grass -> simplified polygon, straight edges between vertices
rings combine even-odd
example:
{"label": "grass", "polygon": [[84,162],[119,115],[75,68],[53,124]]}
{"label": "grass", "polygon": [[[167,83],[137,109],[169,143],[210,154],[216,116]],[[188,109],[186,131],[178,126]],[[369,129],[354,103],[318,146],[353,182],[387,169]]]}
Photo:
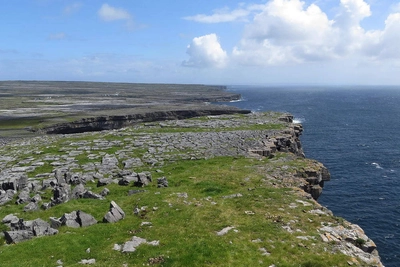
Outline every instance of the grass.
{"label": "grass", "polygon": [[[127,191],[134,188],[115,185],[106,186],[112,191],[106,200],[80,199],[33,213],[22,213],[22,205],[6,205],[0,209],[0,217],[13,213],[27,220],[39,218],[46,220],[51,216],[59,217],[64,213],[79,209],[91,214],[100,222],[108,209],[109,202],[114,199],[126,213],[126,218],[118,223],[110,224],[99,223],[90,227],[79,229],[61,227],[59,235],[38,238],[14,245],[0,245],[0,253],[3,266],[54,266],[60,258],[66,266],[81,266],[76,263],[83,259],[96,258],[96,266],[122,266],[125,262],[129,266],[140,266],[147,263],[149,258],[163,255],[165,260],[162,266],[248,266],[252,265],[267,266],[274,264],[278,266],[318,266],[319,261],[328,266],[346,266],[346,256],[325,252],[324,247],[329,246],[318,239],[317,227],[323,222],[336,223],[335,219],[330,217],[313,217],[313,223],[308,220],[308,215],[299,209],[289,209],[288,205],[298,198],[290,188],[270,188],[262,184],[263,174],[257,172],[258,166],[268,164],[268,160],[258,161],[254,159],[222,157],[207,160],[181,161],[163,167],[162,171],[168,176],[170,187],[162,189],[157,188],[154,183],[146,188],[146,192],[131,196],[127,196]],[[155,247],[146,245],[141,245],[135,253],[126,254],[112,250],[114,244],[123,244],[134,235],[150,240],[160,240],[160,246]],[[290,234],[281,227],[292,220],[296,222],[291,226],[303,231],[302,235],[314,236],[316,240],[299,242],[295,234]],[[140,207],[146,206],[146,212],[141,218],[131,212],[136,205]],[[217,236],[216,232],[227,226],[234,226],[237,232],[231,231],[223,236]],[[241,193],[243,197],[223,198],[223,196]],[[260,248],[266,248],[271,254],[267,256],[262,255]],[[152,221],[152,227],[139,225],[144,221]],[[94,184],[87,184],[97,193],[103,188],[96,188]],[[177,193],[187,192],[188,198],[179,197]],[[255,215],[245,215],[249,209]],[[85,252],[87,248],[91,249],[90,255]],[[261,240],[257,244],[251,240]],[[155,174],[155,179],[162,174]],[[304,206],[303,210],[312,209]],[[33,257],[31,250],[36,250]],[[247,188],[255,188],[251,192]],[[280,217],[278,221],[271,219]]]}
{"label": "grass", "polygon": [[[317,230],[323,225],[344,223],[341,218],[324,215],[312,215],[308,212],[317,205],[312,201],[305,199],[291,187],[280,186],[279,181],[274,180],[275,186],[268,179],[269,174],[278,171],[291,175],[313,165],[310,160],[295,157],[287,153],[277,153],[276,158],[268,159],[237,157],[220,157],[198,160],[180,160],[155,167],[162,172],[157,172],[150,166],[135,168],[136,172],[147,170],[153,174],[153,182],[138,194],[128,195],[128,191],[136,188],[132,186],[106,185],[111,193],[103,200],[83,199],[73,200],[46,210],[24,213],[22,205],[15,205],[15,199],[0,208],[0,219],[9,214],[14,214],[25,220],[40,218],[46,221],[51,217],[58,217],[75,210],[81,210],[94,216],[99,223],[89,227],[76,229],[62,226],[56,236],[42,237],[12,245],[5,244],[4,238],[0,238],[0,250],[1,266],[57,266],[57,260],[61,260],[64,266],[83,266],[77,262],[94,257],[97,266],[146,266],[150,258],[160,257],[164,260],[158,266],[269,266],[273,264],[278,267],[295,266],[348,266],[349,257],[333,252],[333,244],[323,243]],[[17,154],[14,147],[6,146],[0,149],[3,155],[13,155],[13,159],[4,166],[13,166],[23,159],[31,157],[37,160],[45,156],[62,157],[81,146],[79,141],[90,148],[97,140],[116,144],[97,151],[86,151],[75,157],[78,165],[101,161],[101,157],[93,160],[88,158],[89,154],[117,154],[130,141],[125,138],[133,139],[138,135],[178,131],[208,131],[216,129],[166,127],[164,128],[144,129],[130,128],[117,132],[97,133],[69,136],[25,146]],[[159,240],[160,246],[140,245],[134,253],[123,253],[113,250],[114,244],[122,244],[130,240],[135,235],[150,241]],[[113,224],[102,223],[102,219],[108,210],[110,201],[115,201],[126,213],[125,219]],[[285,124],[246,125],[230,129],[278,129]],[[145,146],[126,151],[128,157],[141,157],[148,151]],[[29,176],[53,171],[49,160],[44,165],[36,168]],[[157,188],[155,179],[167,176],[170,185],[166,188]],[[85,185],[96,194],[104,189],[91,182]],[[43,202],[49,202],[52,194],[50,189],[42,192]],[[228,226],[235,227],[225,235],[218,237],[217,232]],[[144,208],[139,217],[132,212],[135,206]],[[298,203],[298,199],[308,202],[308,207]],[[141,222],[151,222],[153,226],[141,226]],[[297,236],[309,236],[309,240],[299,240]],[[282,227],[289,226],[294,232],[290,233]],[[6,225],[0,224],[0,230],[7,230]],[[298,208],[291,208],[292,203],[297,203]],[[34,151],[41,151],[40,158]],[[229,131],[228,127],[217,130]],[[266,250],[270,255],[263,255]],[[90,247],[90,253],[85,252]]]}

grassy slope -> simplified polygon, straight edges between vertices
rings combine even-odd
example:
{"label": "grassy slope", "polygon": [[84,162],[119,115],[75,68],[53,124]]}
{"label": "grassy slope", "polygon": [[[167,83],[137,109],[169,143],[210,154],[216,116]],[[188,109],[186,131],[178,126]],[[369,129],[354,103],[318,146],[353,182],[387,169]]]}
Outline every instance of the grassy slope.
{"label": "grassy slope", "polygon": [[[93,215],[99,222],[108,210],[110,201],[114,200],[126,213],[126,218],[118,223],[110,224],[99,223],[90,227],[78,229],[61,227],[59,235],[38,238],[14,245],[6,245],[1,238],[0,252],[1,266],[56,266],[56,260],[62,260],[65,266],[81,266],[78,262],[83,259],[96,258],[96,266],[141,266],[148,263],[148,259],[163,255],[164,261],[161,266],[269,266],[273,264],[279,266],[347,266],[348,256],[332,253],[332,244],[322,242],[317,229],[323,224],[339,224],[342,219],[324,215],[313,215],[307,212],[318,205],[311,200],[306,200],[298,190],[281,186],[278,179],[273,187],[266,177],[277,168],[283,167],[280,159],[285,158],[287,154],[280,154],[275,159],[266,159],[222,157],[205,160],[184,160],[157,167],[164,173],[159,173],[147,166],[134,171],[151,170],[154,179],[165,175],[169,181],[169,187],[161,189],[156,187],[156,182],[145,188],[146,192],[129,196],[128,191],[137,188],[114,185],[107,186],[111,191],[106,200],[90,200],[86,199],[74,200],[47,210],[30,213],[23,213],[23,205],[17,206],[12,203],[0,208],[0,219],[8,214],[13,213],[26,220],[41,218],[47,221],[50,216],[59,217],[64,213],[79,209]],[[115,244],[122,244],[133,237],[138,236],[150,240],[160,240],[160,246],[141,245],[134,253],[121,253],[112,249]],[[307,164],[307,160],[293,158],[285,163],[285,169],[288,173]],[[232,231],[223,236],[217,236],[216,232],[228,226],[233,226],[238,232]],[[57,153],[59,142],[55,145],[43,147],[43,153]],[[133,208],[137,205],[146,209],[138,216],[133,214]],[[76,137],[79,140],[99,138],[100,134]],[[281,227],[289,224],[297,232],[290,234]],[[95,184],[86,184],[95,192],[99,192],[104,188],[97,188]],[[226,195],[241,193],[243,197],[231,198],[222,198]],[[309,206],[300,205],[296,200],[303,200],[309,202]],[[50,192],[46,192],[43,196],[45,203],[50,198]],[[315,239],[301,240],[296,236],[310,236]],[[140,225],[144,221],[153,223],[151,227]],[[262,255],[261,248],[265,248],[271,255]],[[299,208],[289,208],[290,203],[297,203]],[[88,160],[83,156],[79,156],[80,164]],[[178,193],[187,193],[187,198],[178,197]],[[50,171],[49,166],[45,165],[41,171]],[[250,211],[255,214],[249,215],[245,211]],[[90,254],[86,253],[87,248],[91,249]],[[26,153],[23,157],[34,156]],[[127,136],[120,136],[120,141]],[[7,229],[2,225],[2,231]],[[108,152],[117,150],[112,148]]]}

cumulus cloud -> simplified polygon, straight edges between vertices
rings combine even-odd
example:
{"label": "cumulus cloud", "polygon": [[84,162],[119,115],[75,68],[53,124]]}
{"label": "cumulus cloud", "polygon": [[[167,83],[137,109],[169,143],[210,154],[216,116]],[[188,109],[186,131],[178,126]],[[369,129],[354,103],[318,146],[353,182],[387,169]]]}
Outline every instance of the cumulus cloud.
{"label": "cumulus cloud", "polygon": [[212,34],[206,35],[194,38],[189,46],[188,44],[186,53],[188,54],[190,58],[182,63],[183,66],[192,67],[202,68],[209,67],[214,67],[221,68],[225,66],[228,57],[226,51],[223,50],[218,40],[217,34]]}
{"label": "cumulus cloud", "polygon": [[269,2],[263,7],[262,11],[256,14],[252,22],[246,26],[244,35],[238,46],[234,47],[232,55],[242,64],[252,64],[260,65],[279,64],[291,62],[313,61],[334,58],[333,52],[337,39],[337,30],[333,27],[334,21],[329,19],[327,16],[317,5],[313,4],[306,6],[304,2],[297,0],[274,0]]}
{"label": "cumulus cloud", "polygon": [[366,33],[366,40],[363,44],[362,50],[370,57],[375,60],[388,59],[396,60],[400,59],[400,47],[399,43],[400,37],[400,13],[394,13],[389,15],[385,22],[385,28],[380,31],[370,31]]}
{"label": "cumulus cloud", "polygon": [[[296,64],[308,62],[342,60],[350,58],[356,58],[361,61],[370,60],[376,61],[385,60],[400,60],[400,4],[392,6],[392,13],[386,18],[384,30],[366,30],[361,26],[362,21],[372,15],[370,5],[364,0],[340,0],[334,14],[330,17],[316,3],[308,4],[300,0],[270,0],[264,4],[256,5],[249,5],[241,4],[237,9],[231,10],[226,8],[213,11],[211,15],[202,14],[184,18],[201,23],[213,23],[237,21],[245,22],[244,30],[241,38],[233,48],[229,56],[230,62],[243,65],[262,66]],[[221,47],[215,35],[206,38],[207,35],[193,40],[187,51],[191,58],[184,65],[203,66],[216,65],[209,62],[224,62],[228,61],[228,55]],[[212,60],[207,51],[219,51],[217,59]],[[215,50],[211,48],[211,43],[216,45]],[[217,64],[221,67],[225,64]]]}
{"label": "cumulus cloud", "polygon": [[133,18],[132,17],[129,12],[124,9],[120,8],[112,7],[106,3],[102,5],[98,12],[99,17],[104,21],[126,20],[129,21]]}

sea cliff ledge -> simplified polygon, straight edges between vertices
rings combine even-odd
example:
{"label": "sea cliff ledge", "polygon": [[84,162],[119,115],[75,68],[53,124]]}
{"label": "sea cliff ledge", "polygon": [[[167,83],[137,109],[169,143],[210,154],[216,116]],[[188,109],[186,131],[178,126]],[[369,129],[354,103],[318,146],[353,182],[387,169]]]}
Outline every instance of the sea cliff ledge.
{"label": "sea cliff ledge", "polygon": [[[88,250],[75,242],[73,246],[62,241],[72,238],[103,252],[96,254],[95,262],[100,263],[112,260],[121,264],[142,264],[156,260],[167,263],[172,261],[180,262],[186,250],[190,253],[193,266],[211,265],[222,266],[228,261],[232,265],[241,266],[244,259],[273,266],[297,264],[301,266],[348,266],[382,266],[375,245],[358,226],[337,217],[316,202],[326,181],[330,179],[329,171],[319,162],[305,158],[299,138],[303,130],[301,124],[294,124],[292,115],[273,112],[244,114],[212,115],[186,119],[140,122],[125,128],[67,135],[48,135],[11,142],[1,147],[0,168],[0,200],[5,242],[23,246],[31,241],[53,247],[61,242],[70,255],[55,254],[58,260],[73,264],[77,257],[84,260],[85,256],[75,249],[77,245],[82,251]],[[109,212],[121,211],[123,215],[114,223],[125,231],[114,232],[114,225],[99,224],[111,200],[113,204]],[[135,252],[137,248],[127,249],[135,239],[155,245],[154,249],[141,250],[145,258],[131,258],[126,254]],[[87,226],[84,237],[68,236],[72,229],[86,225],[79,216],[90,211],[90,223],[98,226]],[[41,232],[55,235],[46,239],[36,238],[39,228],[35,228],[39,219],[51,223]],[[35,257],[19,252],[20,258],[50,264],[52,259],[40,253]],[[2,245],[0,250],[7,263],[12,264],[13,246]],[[117,240],[103,239],[97,233],[99,226],[108,235],[118,235]],[[118,240],[126,240],[123,253],[111,250]],[[202,239],[202,249],[189,249]],[[100,238],[102,246],[94,244]],[[218,257],[210,252],[218,250]],[[142,225],[155,225],[149,229]],[[233,251],[239,256],[229,256]],[[73,212],[62,215],[61,211]]]}

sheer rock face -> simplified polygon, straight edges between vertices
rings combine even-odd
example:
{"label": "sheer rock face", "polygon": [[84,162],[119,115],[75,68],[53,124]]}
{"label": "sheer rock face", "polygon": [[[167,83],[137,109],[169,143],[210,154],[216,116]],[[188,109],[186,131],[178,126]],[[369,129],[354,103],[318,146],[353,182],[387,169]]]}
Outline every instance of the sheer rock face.
{"label": "sheer rock face", "polygon": [[184,119],[203,116],[211,115],[234,114],[247,114],[251,112],[248,110],[241,110],[230,107],[221,108],[220,106],[213,107],[205,107],[197,109],[162,111],[156,111],[152,112],[128,115],[112,116],[103,116],[83,119],[69,123],[59,124],[40,130],[48,134],[66,134],[87,132],[107,130],[118,129],[136,124],[142,122],[149,122],[171,120]]}

